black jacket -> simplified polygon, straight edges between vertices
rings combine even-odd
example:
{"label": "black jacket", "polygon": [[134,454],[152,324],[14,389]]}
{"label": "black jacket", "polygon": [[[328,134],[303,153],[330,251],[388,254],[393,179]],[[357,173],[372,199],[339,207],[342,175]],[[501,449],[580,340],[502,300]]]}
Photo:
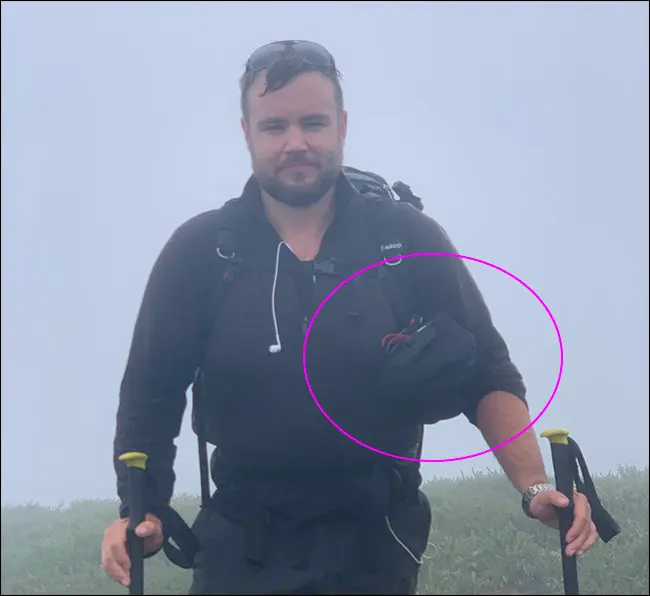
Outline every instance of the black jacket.
{"label": "black jacket", "polygon": [[[148,455],[148,498],[150,506],[168,504],[173,494],[175,445],[196,367],[204,363],[210,441],[219,445],[220,457],[232,467],[261,472],[295,473],[300,471],[353,469],[381,456],[359,445],[340,432],[325,418],[310,394],[303,371],[303,346],[306,323],[336,286],[356,272],[378,261],[362,206],[363,200],[342,175],[337,188],[337,216],[324,237],[319,257],[337,260],[343,268],[340,276],[314,275],[313,263],[301,263],[285,245],[265,217],[256,181],[251,177],[241,197],[223,207],[196,216],[179,227],[161,251],[146,286],[121,387],[114,446],[119,498],[126,500],[125,470],[116,458],[125,451],[145,451]],[[379,269],[372,269],[343,286],[321,309],[310,330],[306,358],[309,384],[321,407],[337,425],[356,438],[385,452],[401,453],[408,449],[414,425],[391,428],[390,421],[373,413],[382,337],[400,329],[376,274]],[[426,315],[442,309],[475,336],[478,356],[476,372],[453,399],[458,400],[457,410],[474,424],[478,401],[492,390],[508,391],[525,401],[525,387],[504,342],[493,325],[487,307],[462,258],[424,257],[404,260],[410,268],[411,295]],[[205,331],[210,293],[220,265],[215,246],[216,231],[235,202],[245,215],[245,226],[238,240],[238,252],[251,267],[240,272],[220,307],[214,325],[213,338],[205,351],[199,339]],[[397,203],[397,210],[408,237],[408,253],[440,252],[458,253],[444,231],[433,219],[410,206]],[[282,349],[280,353],[271,354],[268,347],[277,343],[276,324]]]}

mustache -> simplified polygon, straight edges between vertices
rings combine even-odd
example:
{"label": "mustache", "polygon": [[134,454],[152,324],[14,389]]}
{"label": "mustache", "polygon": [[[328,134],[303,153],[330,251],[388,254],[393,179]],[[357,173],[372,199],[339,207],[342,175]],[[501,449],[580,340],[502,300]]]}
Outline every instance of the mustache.
{"label": "mustache", "polygon": [[320,164],[316,161],[308,158],[304,156],[297,155],[286,159],[279,167],[280,170],[288,167],[297,166],[317,166]]}

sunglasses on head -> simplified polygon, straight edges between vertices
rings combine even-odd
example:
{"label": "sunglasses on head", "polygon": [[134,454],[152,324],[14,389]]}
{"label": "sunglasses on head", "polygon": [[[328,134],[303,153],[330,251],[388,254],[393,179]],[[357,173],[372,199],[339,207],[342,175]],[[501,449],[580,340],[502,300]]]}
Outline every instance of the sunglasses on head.
{"label": "sunglasses on head", "polygon": [[322,46],[314,42],[299,40],[286,40],[267,44],[259,48],[251,55],[246,64],[246,71],[256,72],[268,69],[276,62],[280,59],[291,56],[296,56],[308,63],[317,68],[335,68],[335,63],[331,54]]}

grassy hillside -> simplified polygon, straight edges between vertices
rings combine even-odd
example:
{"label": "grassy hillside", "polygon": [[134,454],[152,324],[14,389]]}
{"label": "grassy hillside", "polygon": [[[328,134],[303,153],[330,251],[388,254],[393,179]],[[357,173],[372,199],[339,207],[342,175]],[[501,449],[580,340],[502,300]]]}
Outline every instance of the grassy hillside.
{"label": "grassy hillside", "polygon": [[[439,479],[426,484],[434,515],[427,558],[420,577],[420,594],[563,594],[562,575],[557,533],[523,516],[516,493],[503,475],[494,473],[452,480]],[[115,518],[116,506],[113,501],[84,501],[65,508],[46,508],[32,505],[2,509],[2,594],[128,594],[127,590],[111,582],[101,571],[99,550],[104,528]],[[622,527],[622,534],[607,545],[600,542],[579,561],[581,594],[648,594],[648,471],[624,468],[614,474],[594,477],[602,501]],[[145,562],[145,592],[151,594],[186,594],[191,574],[168,563],[163,555]],[[189,523],[198,510],[195,498],[180,496],[174,505]]]}

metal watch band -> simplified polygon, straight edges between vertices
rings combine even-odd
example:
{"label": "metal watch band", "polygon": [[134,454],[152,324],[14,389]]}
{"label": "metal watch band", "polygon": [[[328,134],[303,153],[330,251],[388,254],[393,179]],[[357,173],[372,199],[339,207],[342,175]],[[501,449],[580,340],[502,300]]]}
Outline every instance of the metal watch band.
{"label": "metal watch band", "polygon": [[530,501],[539,493],[551,490],[555,490],[555,488],[552,484],[546,483],[537,483],[539,484],[532,485],[528,487],[523,491],[522,498],[522,508],[525,514],[530,518],[534,518],[530,511]]}

